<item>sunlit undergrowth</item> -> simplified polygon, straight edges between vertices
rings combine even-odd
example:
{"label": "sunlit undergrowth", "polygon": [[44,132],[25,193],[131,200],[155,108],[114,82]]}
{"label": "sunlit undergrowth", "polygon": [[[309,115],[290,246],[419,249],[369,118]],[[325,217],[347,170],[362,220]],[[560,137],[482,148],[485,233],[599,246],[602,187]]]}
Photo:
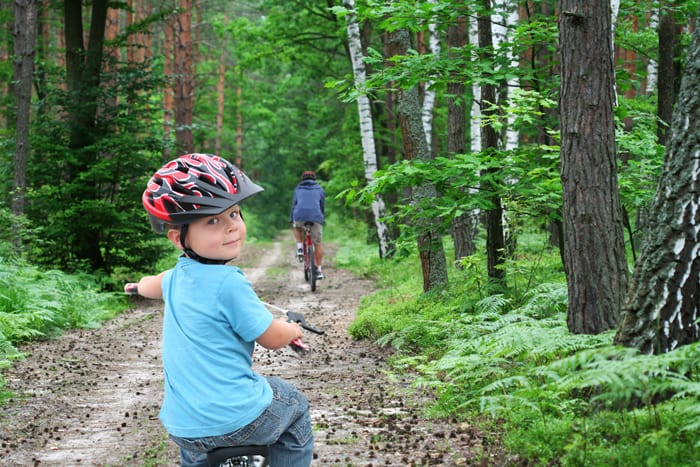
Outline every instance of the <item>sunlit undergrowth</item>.
{"label": "sunlit undergrowth", "polygon": [[397,348],[399,356],[394,360],[396,372],[409,368],[417,372],[416,386],[433,388],[437,402],[427,409],[435,416],[449,416],[471,420],[487,418],[501,432],[503,445],[526,461],[539,465],[558,463],[565,465],[698,465],[700,445],[700,344],[686,346],[661,356],[640,355],[632,349],[611,346],[614,331],[592,336],[570,334],[566,325],[567,289],[554,251],[537,254],[535,248],[512,261],[507,270],[508,288],[504,293],[489,294],[483,282],[482,258],[468,258],[465,270],[450,270],[450,284],[443,290],[423,295],[417,256],[370,265],[368,273],[380,276],[381,290],[363,299],[350,331],[354,338],[364,338]]}
{"label": "sunlit undergrowth", "polygon": [[[98,327],[100,321],[111,317],[128,307],[124,295],[101,292],[101,288],[96,279],[88,276],[70,275],[57,271],[44,271],[25,264],[18,260],[0,259],[0,367],[7,367],[13,359],[23,357],[16,349],[16,345],[42,339],[51,338],[70,328],[83,328]],[[5,385],[0,375],[0,389]]]}

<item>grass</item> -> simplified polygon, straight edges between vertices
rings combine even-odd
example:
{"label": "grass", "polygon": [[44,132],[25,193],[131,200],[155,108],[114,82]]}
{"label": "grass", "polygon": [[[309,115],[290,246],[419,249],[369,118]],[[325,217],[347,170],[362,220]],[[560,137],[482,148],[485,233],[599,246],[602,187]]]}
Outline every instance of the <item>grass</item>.
{"label": "grass", "polygon": [[700,427],[700,344],[696,343],[661,356],[640,355],[633,349],[612,347],[613,331],[596,335],[572,335],[566,325],[567,289],[558,251],[547,246],[543,235],[527,231],[518,238],[518,250],[506,265],[507,288],[494,295],[483,282],[485,258],[476,256],[465,259],[463,269],[449,269],[450,283],[443,289],[423,294],[417,255],[413,252],[407,256],[381,262],[371,258],[377,254],[364,247],[340,249],[338,262],[365,276],[378,278],[379,291],[363,299],[350,329],[353,338],[371,340],[400,350],[393,363],[395,371],[417,373],[416,388],[429,388],[438,395],[437,402],[425,410],[433,416],[485,421],[484,429],[499,434],[499,442],[514,455],[534,465],[617,466],[640,464],[650,466],[700,466],[700,441],[696,440]]}
{"label": "grass", "polygon": [[[0,264],[0,368],[7,367],[15,360],[25,356],[16,350],[17,345],[60,335],[64,330],[72,328],[94,328],[99,326],[101,321],[112,317],[129,307],[126,298],[122,293],[105,293],[96,279],[86,275],[70,275],[57,271],[42,271],[19,260],[1,259]],[[2,391],[5,382],[0,374],[0,402],[11,395]]]}

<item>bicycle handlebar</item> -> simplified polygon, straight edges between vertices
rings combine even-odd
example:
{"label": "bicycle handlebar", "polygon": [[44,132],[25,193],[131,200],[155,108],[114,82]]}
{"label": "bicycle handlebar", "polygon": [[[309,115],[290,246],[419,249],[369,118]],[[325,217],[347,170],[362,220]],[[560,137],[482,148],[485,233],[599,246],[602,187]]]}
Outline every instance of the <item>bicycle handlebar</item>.
{"label": "bicycle handlebar", "polygon": [[[319,335],[325,334],[325,331],[314,328],[307,323],[304,317],[301,313],[287,310],[265,302],[261,302],[266,306],[277,310],[285,314],[288,322],[294,322],[300,325],[304,329]],[[289,345],[294,351],[302,355],[309,350],[309,346],[303,342],[301,338],[294,338]],[[128,295],[139,295],[137,283],[127,283],[124,287],[124,293]]]}
{"label": "bicycle handlebar", "polygon": [[286,313],[288,322],[295,322],[299,324],[302,328],[319,335],[323,335],[326,331],[316,329],[307,324],[304,317],[301,313],[296,312],[287,310]]}

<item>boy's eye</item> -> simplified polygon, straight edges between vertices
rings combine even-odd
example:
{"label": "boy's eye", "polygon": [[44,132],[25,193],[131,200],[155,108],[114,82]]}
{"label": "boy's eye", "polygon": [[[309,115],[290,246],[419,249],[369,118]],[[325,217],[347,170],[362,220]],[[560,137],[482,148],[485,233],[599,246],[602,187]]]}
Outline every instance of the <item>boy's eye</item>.
{"label": "boy's eye", "polygon": [[207,224],[212,225],[214,225],[218,223],[219,221],[219,219],[215,217],[213,217],[207,221]]}
{"label": "boy's eye", "polygon": [[230,213],[230,217],[233,219],[236,219],[238,216],[239,218],[240,212],[238,211],[233,211]]}

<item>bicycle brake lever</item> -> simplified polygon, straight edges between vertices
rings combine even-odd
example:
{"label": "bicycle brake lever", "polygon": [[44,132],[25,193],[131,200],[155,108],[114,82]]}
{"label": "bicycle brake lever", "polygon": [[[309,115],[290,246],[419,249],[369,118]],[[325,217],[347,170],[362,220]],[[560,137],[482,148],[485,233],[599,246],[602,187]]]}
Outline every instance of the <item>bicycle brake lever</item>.
{"label": "bicycle brake lever", "polygon": [[300,313],[292,311],[287,311],[286,313],[288,322],[295,322],[299,324],[303,328],[311,332],[321,335],[325,334],[325,331],[316,329],[307,324],[303,315]]}

